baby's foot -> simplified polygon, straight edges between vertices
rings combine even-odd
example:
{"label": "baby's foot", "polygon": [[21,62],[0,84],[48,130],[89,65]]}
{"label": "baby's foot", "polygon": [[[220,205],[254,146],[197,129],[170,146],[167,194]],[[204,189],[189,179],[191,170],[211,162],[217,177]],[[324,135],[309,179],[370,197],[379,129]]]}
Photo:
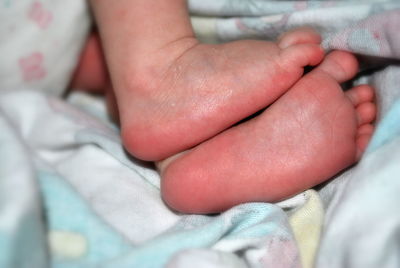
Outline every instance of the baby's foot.
{"label": "baby's foot", "polygon": [[162,193],[165,200],[171,207],[183,212],[194,213],[208,213],[219,212],[240,203],[253,201],[274,202],[291,196],[320,183],[357,161],[365,149],[373,131],[372,122],[375,116],[375,105],[373,101],[373,89],[366,85],[357,86],[344,93],[338,84],[353,77],[357,70],[357,61],[350,53],[336,51],[327,56],[321,65],[302,78],[283,96],[257,117],[229,129],[189,151],[182,153],[159,164],[162,177]]}
{"label": "baby's foot", "polygon": [[[323,52],[319,46],[320,38],[315,32],[303,29],[286,34],[277,44],[263,41],[240,41],[219,45],[200,44],[195,41],[185,39],[171,45],[154,55],[149,55],[149,62],[158,61],[152,68],[145,69],[149,72],[141,77],[131,69],[126,72],[132,74],[131,84],[123,86],[115,78],[114,85],[116,98],[118,105],[124,145],[133,155],[144,160],[160,160],[199,144],[273,102],[290,88],[303,75],[303,66],[319,64],[323,57]],[[186,45],[185,51],[177,47],[182,44]]]}

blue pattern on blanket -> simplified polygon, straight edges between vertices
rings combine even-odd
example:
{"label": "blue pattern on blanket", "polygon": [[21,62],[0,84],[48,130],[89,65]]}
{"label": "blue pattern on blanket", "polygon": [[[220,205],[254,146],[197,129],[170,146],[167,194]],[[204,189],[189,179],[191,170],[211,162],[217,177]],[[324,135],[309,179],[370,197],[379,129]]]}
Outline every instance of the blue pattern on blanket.
{"label": "blue pattern on blanket", "polygon": [[[44,209],[47,216],[47,227],[51,230],[50,237],[54,237],[50,244],[53,249],[52,260],[53,267],[61,268],[66,267],[89,267],[113,258],[130,251],[133,247],[129,242],[99,218],[89,206],[89,203],[82,198],[66,181],[57,174],[45,171],[39,171],[38,176],[39,182],[43,197]],[[81,235],[82,239],[73,239]],[[69,246],[73,249],[64,249]],[[57,250],[57,247],[62,247],[62,249]],[[56,235],[61,233],[63,235]]]}
{"label": "blue pattern on blanket", "polygon": [[228,241],[233,244],[236,241],[240,245],[245,241],[259,240],[257,244],[252,241],[253,246],[271,243],[281,244],[292,250],[292,255],[288,255],[290,262],[295,263],[298,259],[296,250],[296,246],[293,242],[292,237],[285,214],[279,207],[269,204],[251,203],[238,206],[218,216],[203,216],[199,215],[185,216],[174,226],[163,234],[145,243],[130,253],[110,263],[109,267],[162,267],[178,252],[189,249],[202,248],[207,248],[212,246],[219,242]]}

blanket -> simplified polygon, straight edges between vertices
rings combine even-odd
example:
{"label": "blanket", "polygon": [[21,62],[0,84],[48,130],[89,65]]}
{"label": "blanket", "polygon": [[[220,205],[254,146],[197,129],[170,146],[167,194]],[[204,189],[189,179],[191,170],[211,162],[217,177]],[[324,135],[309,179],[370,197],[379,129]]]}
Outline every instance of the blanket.
{"label": "blanket", "polygon": [[[348,86],[367,82],[376,88],[378,110],[377,129],[367,150],[360,162],[324,184],[277,204],[261,203],[241,204],[219,215],[183,215],[170,210],[161,199],[159,177],[153,166],[130,157],[122,147],[118,128],[110,121],[102,98],[76,92],[65,98],[48,95],[49,87],[40,90],[37,79],[25,81],[24,87],[1,83],[0,94],[0,255],[0,267],[278,267],[400,267],[398,231],[400,227],[400,214],[396,212],[400,197],[400,60],[400,1],[275,1],[253,0],[189,0],[189,6],[193,15],[192,22],[199,38],[206,42],[222,42],[245,38],[272,40],[283,32],[299,26],[313,26],[323,35],[323,47],[328,51],[334,49],[351,51],[359,56],[363,70]],[[13,1],[2,1],[5,7]]]}

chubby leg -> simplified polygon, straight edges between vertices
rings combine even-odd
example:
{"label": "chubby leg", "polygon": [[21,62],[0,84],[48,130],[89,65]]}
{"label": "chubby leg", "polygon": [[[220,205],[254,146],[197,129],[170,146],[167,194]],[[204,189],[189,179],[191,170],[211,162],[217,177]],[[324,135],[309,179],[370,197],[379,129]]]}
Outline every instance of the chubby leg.
{"label": "chubby leg", "polygon": [[320,183],[357,161],[364,150],[372,134],[373,128],[371,124],[375,116],[375,105],[373,101],[373,89],[367,85],[357,86],[344,93],[338,84],[352,78],[357,70],[357,61],[350,53],[336,51],[327,56],[322,64],[299,80],[290,90],[257,117],[231,128],[190,150],[159,163],[162,180],[162,192],[164,200],[173,208],[179,211],[189,213],[210,213],[219,212],[240,203],[254,201],[274,202],[291,196]]}

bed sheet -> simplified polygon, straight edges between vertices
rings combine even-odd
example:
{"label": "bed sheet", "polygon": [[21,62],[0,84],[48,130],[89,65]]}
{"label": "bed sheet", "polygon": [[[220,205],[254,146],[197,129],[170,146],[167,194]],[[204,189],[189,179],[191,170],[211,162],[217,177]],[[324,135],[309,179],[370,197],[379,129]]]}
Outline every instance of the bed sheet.
{"label": "bed sheet", "polygon": [[398,232],[400,221],[397,205],[400,200],[400,38],[400,3],[396,1],[326,1],[190,0],[189,4],[193,17],[193,24],[199,37],[208,42],[221,42],[243,38],[275,39],[280,33],[295,27],[307,25],[316,27],[323,36],[325,50],[341,49],[359,54],[363,70],[351,84],[369,83],[376,88],[379,113],[376,132],[368,149],[360,163],[340,174],[327,183],[277,204],[259,203],[242,204],[218,215],[182,215],[169,210],[160,198],[158,174],[150,164],[141,162],[129,157],[123,149],[117,127],[109,121],[102,99],[80,93],[74,93],[66,99],[49,96],[39,91],[4,88],[0,90],[0,246],[0,267],[259,267],[400,267]]}

